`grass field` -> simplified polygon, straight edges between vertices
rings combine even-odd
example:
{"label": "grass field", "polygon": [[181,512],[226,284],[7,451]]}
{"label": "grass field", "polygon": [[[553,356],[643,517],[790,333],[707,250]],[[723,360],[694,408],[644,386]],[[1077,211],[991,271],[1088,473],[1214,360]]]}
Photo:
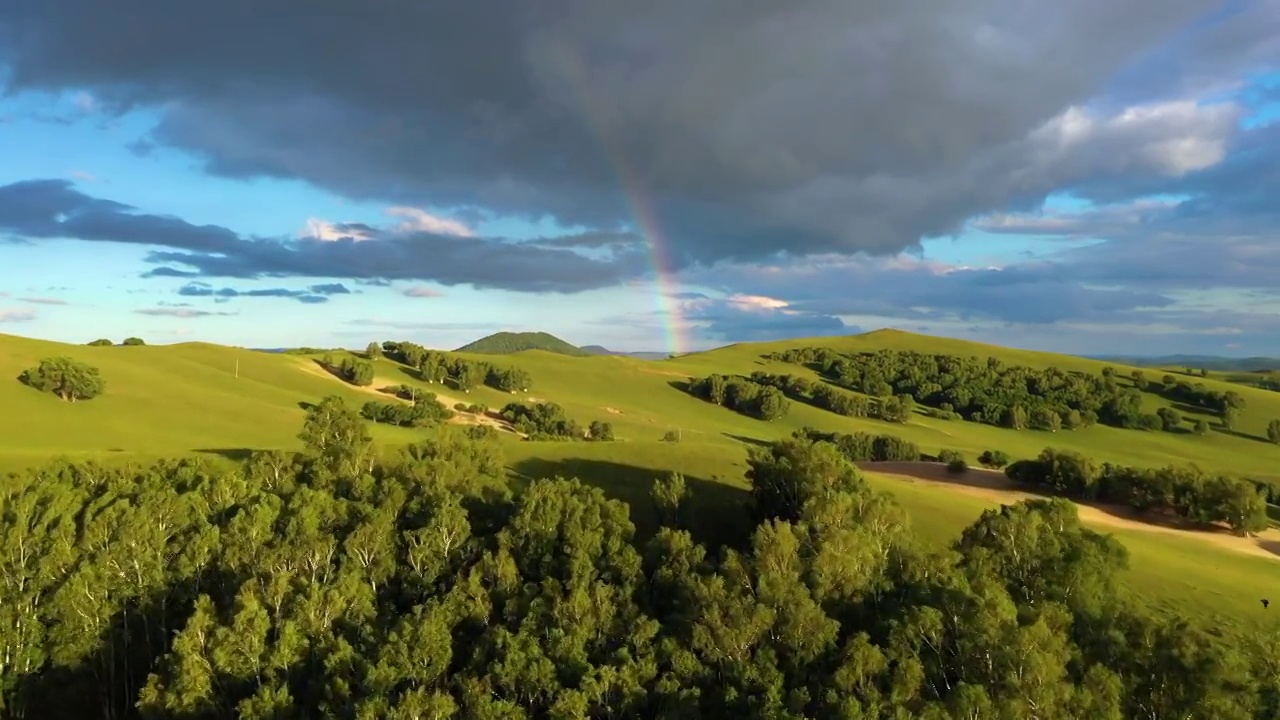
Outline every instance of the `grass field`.
{"label": "grass field", "polygon": [[[1033,456],[1047,445],[1077,450],[1099,460],[1140,465],[1195,462],[1203,468],[1280,479],[1280,448],[1261,439],[1268,421],[1280,417],[1280,394],[1230,383],[1216,374],[1205,380],[1207,386],[1238,391],[1248,401],[1238,432],[1203,436],[1096,427],[1072,432],[1015,431],[972,423],[917,417],[905,425],[844,417],[797,403],[786,417],[768,424],[691,397],[677,387],[686,378],[714,373],[749,374],[756,370],[814,376],[803,367],[761,360],[763,354],[792,347],[819,346],[850,352],[882,348],[996,357],[1007,363],[1098,373],[1108,363],[883,330],[867,335],[733,346],[659,362],[616,356],[572,357],[539,351],[471,358],[522,367],[534,377],[529,397],[557,402],[581,424],[600,419],[613,423],[618,441],[610,443],[521,442],[509,434],[503,440],[514,481],[551,475],[577,476],[632,504],[634,517],[642,530],[653,525],[647,496],[653,479],[671,470],[683,472],[694,492],[694,511],[699,534],[710,540],[733,538],[743,530],[742,514],[725,510],[746,503],[745,464],[748,446],[781,438],[806,425],[829,431],[891,433],[917,442],[926,453],[953,447],[973,457],[985,449],[1002,449],[1016,458]],[[28,467],[58,455],[124,461],[196,453],[234,459],[258,448],[295,448],[306,405],[335,392],[360,404],[374,395],[336,380],[306,356],[267,353],[196,343],[140,347],[72,346],[0,335],[0,472]],[[1191,535],[1166,535],[1109,529],[1131,549],[1130,588],[1158,607],[1173,607],[1246,627],[1266,620],[1258,600],[1266,595],[1278,561],[1224,551]],[[949,542],[994,501],[874,474],[871,483],[894,494],[908,510],[918,533],[928,541]],[[22,370],[52,355],[67,355],[99,367],[108,387],[103,397],[72,405],[22,386],[16,379]],[[374,387],[405,383],[496,409],[517,397],[484,387],[465,394],[421,383],[405,367],[379,359]],[[412,441],[421,431],[375,426],[375,438],[388,445]],[[663,434],[676,430],[680,443],[662,442]],[[1162,372],[1147,368],[1148,377],[1157,381]],[[1121,375],[1133,368],[1114,366]]]}

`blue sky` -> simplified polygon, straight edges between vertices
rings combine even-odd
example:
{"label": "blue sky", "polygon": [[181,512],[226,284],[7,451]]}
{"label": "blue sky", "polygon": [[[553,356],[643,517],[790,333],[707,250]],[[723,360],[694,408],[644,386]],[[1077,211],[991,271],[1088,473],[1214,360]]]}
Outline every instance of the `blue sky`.
{"label": "blue sky", "polygon": [[[1125,8],[1065,7],[1028,15],[966,6],[924,20],[889,2],[854,11],[837,4],[796,8],[788,19],[787,59],[751,51],[779,24],[746,8],[730,10],[699,36],[700,18],[676,7],[585,11],[573,0],[517,22],[468,10],[333,8],[333,27],[291,24],[315,5],[284,2],[280,16],[249,33],[230,8],[201,14],[219,45],[192,35],[182,9],[129,0],[110,15],[87,12],[69,0],[0,12],[0,332],[78,342],[138,334],[155,343],[201,340],[248,346],[355,345],[396,337],[449,348],[496,330],[548,330],[573,342],[629,350],[697,349],[736,341],[846,333],[892,327],[1065,352],[1280,354],[1280,107],[1280,11],[1273,2],[1136,2]],[[332,29],[372,25],[405,28],[404,36],[353,29],[338,50],[322,51]],[[861,31],[872,20],[902,37],[888,46]],[[642,39],[619,31],[627,25],[659,28]],[[659,242],[665,280],[656,279],[652,243]]]}

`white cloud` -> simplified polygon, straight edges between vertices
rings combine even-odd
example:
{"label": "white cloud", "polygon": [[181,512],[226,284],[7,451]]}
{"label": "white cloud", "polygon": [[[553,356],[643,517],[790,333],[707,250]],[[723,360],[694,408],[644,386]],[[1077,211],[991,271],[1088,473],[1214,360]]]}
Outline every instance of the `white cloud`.
{"label": "white cloud", "polygon": [[410,207],[397,206],[387,208],[383,213],[393,217],[401,218],[401,222],[394,227],[397,232],[426,232],[435,234],[468,237],[474,236],[473,231],[464,224],[456,220],[434,216],[420,209]]}
{"label": "white cloud", "polygon": [[368,230],[358,227],[354,227],[317,218],[308,218],[301,233],[303,236],[329,242],[347,238],[357,241],[371,240],[372,234]]}

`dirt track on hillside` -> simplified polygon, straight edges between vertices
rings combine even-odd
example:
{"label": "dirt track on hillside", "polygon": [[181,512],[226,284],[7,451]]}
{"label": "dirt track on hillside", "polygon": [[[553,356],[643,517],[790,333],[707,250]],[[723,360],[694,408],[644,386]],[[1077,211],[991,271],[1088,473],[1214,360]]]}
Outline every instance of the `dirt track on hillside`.
{"label": "dirt track on hillside", "polygon": [[[1249,538],[1235,536],[1225,529],[1193,530],[1163,525],[1137,515],[1125,506],[1083,504],[1077,503],[1079,517],[1085,523],[1096,526],[1181,536],[1234,551],[1275,560],[1280,559],[1280,530],[1270,529]],[[944,464],[931,462],[890,462],[862,462],[857,465],[865,471],[894,476],[906,482],[916,482],[930,485],[945,486],[947,490],[1005,504],[1044,496],[1018,489],[1002,472],[973,467],[961,476],[948,473]]]}

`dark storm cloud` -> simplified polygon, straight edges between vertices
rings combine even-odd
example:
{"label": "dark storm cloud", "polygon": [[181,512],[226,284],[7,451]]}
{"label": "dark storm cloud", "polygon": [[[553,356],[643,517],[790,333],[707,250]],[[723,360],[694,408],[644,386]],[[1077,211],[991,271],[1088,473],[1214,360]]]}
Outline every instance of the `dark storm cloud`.
{"label": "dark storm cloud", "polygon": [[[470,284],[477,287],[540,292],[574,292],[609,286],[648,270],[643,251],[616,252],[603,259],[589,258],[568,249],[539,247],[529,242],[516,243],[496,238],[459,237],[421,232],[389,233],[362,226],[371,240],[344,239],[331,241],[310,237],[291,239],[249,238],[215,225],[196,226],[178,218],[143,213],[128,205],[85,195],[66,180],[32,180],[0,186],[0,232],[31,239],[73,238],[165,247],[148,255],[149,261],[162,266],[143,274],[149,277],[219,277],[249,279],[268,277],[353,278],[376,284],[392,280],[429,280],[448,285]],[[338,285],[317,284],[302,302],[316,302]]]}
{"label": "dark storm cloud", "polygon": [[[1102,177],[1174,174],[1216,159],[1216,143],[1234,131],[1229,119],[1199,109],[1112,126],[1052,123],[1068,106],[1084,104],[1123,68],[1135,76],[1159,64],[1161,47],[1195,47],[1193,74],[1219,67],[1254,67],[1269,56],[1265,38],[1254,32],[1245,46],[1226,40],[1259,24],[1233,21],[1228,32],[1210,24],[1217,0],[1152,0],[1028,5],[1011,0],[920,5],[896,0],[816,0],[781,5],[714,0],[699,2],[603,3],[575,0],[426,3],[301,0],[273,3],[270,14],[248,0],[192,4],[155,0],[40,0],[0,9],[0,61],[8,60],[13,89],[89,89],[107,110],[145,103],[165,108],[151,142],[196,152],[213,172],[230,176],[299,178],[350,197],[559,219],[562,224],[609,230],[638,210],[670,236],[673,263],[766,257],[775,252],[896,252],[927,236],[951,233],[976,212],[1030,205],[1060,186]],[[256,247],[255,264],[301,272],[313,261]],[[203,257],[192,264],[206,272],[246,273],[244,260]],[[1174,31],[1199,18],[1204,38],[1175,36]],[[327,249],[324,259],[357,260],[350,249]],[[571,275],[595,268],[565,256]],[[465,257],[470,251],[446,244],[445,258]],[[576,285],[563,276],[531,287]],[[515,260],[494,273],[512,273],[526,262]]]}
{"label": "dark storm cloud", "polygon": [[1175,300],[1162,294],[1121,288],[1091,286],[1076,279],[1074,270],[1062,264],[1043,262],[1026,263],[1001,269],[963,269],[913,261],[876,262],[867,260],[843,261],[833,259],[765,268],[758,266],[721,267],[704,278],[710,284],[713,280],[727,290],[786,300],[789,310],[821,315],[875,316],[918,321],[967,321],[980,320],[1032,324],[1047,324],[1068,321],[1116,321],[1134,310],[1171,307]]}

